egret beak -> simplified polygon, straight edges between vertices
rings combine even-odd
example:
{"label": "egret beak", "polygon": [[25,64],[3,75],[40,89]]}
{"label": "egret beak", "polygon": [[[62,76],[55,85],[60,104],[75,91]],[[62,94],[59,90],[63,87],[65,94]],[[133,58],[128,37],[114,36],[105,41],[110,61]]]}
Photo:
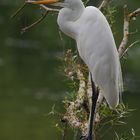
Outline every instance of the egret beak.
{"label": "egret beak", "polygon": [[28,0],[27,3],[35,4],[39,4],[40,6],[40,4],[47,5],[57,6],[61,7],[65,7],[69,6],[65,3],[59,2],[59,0],[37,0],[39,1],[32,0]]}
{"label": "egret beak", "polygon": [[36,4],[42,4],[47,5],[51,4],[58,3],[59,0],[40,0],[36,1],[32,0],[28,0],[27,3]]}

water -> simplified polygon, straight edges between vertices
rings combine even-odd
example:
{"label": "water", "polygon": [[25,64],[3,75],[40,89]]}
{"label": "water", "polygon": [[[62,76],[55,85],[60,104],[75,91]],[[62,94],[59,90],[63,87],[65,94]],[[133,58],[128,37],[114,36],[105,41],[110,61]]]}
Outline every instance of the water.
{"label": "water", "polygon": [[[47,140],[61,140],[61,134],[55,124],[59,122],[59,117],[47,116],[54,104],[57,111],[63,112],[62,105],[63,107],[62,100],[68,88],[68,87],[63,75],[62,70],[63,65],[59,58],[62,54],[64,47],[62,46],[70,46],[71,48],[73,42],[69,39],[64,37],[64,41],[60,41],[59,31],[56,24],[56,15],[50,16],[44,21],[39,25],[25,34],[21,34],[20,31],[21,28],[31,23],[41,15],[40,11],[37,7],[31,6],[26,8],[19,17],[12,21],[9,17],[14,11],[20,3],[17,1],[6,1],[2,0],[0,4],[0,74],[0,139],[3,140]],[[128,103],[131,108],[135,108],[137,109],[128,120],[128,124],[126,127],[126,129],[134,128],[137,135],[140,135],[140,131],[139,120],[140,116],[139,105],[140,105],[139,100],[140,96],[139,94],[140,76],[139,72],[140,70],[140,66],[139,62],[140,56],[139,44],[131,50],[129,54],[128,60],[122,62],[123,66],[125,81],[125,85],[129,91],[124,94],[124,101]],[[121,35],[118,34],[121,32],[120,24],[120,20],[116,21],[117,28],[117,32],[116,36],[117,44],[121,41]],[[128,1],[131,9],[135,9],[135,7],[138,7],[139,1],[135,0],[135,2]],[[137,28],[140,28],[139,26],[140,17],[137,18],[139,19],[132,24],[133,28],[130,29],[133,31]],[[135,40],[139,38],[140,33],[133,36],[132,39]],[[120,14],[116,19],[120,19]]]}

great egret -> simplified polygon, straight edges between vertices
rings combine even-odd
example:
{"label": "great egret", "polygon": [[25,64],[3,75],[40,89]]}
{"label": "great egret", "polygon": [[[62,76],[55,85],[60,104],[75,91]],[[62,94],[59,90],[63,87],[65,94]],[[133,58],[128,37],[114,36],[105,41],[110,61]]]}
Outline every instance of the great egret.
{"label": "great egret", "polygon": [[[72,38],[76,41],[78,50],[81,57],[88,67],[91,74],[91,78],[93,91],[92,98],[93,99],[92,104],[89,122],[89,131],[85,139],[92,140],[92,128],[94,117],[95,107],[98,96],[98,88],[101,90],[101,94],[103,95],[110,107],[110,108],[115,109],[119,102],[119,98],[120,94],[122,91],[123,87],[122,76],[119,58],[115,43],[112,32],[108,23],[105,17],[100,11],[99,9],[93,6],[91,6],[85,7],[82,1],[80,0],[66,0],[62,3],[57,0],[43,0],[39,1],[29,1],[30,3],[37,4],[52,4],[56,6],[61,6],[63,7],[60,11],[58,15],[57,22],[60,28],[64,33]],[[96,86],[99,87],[95,89]]]}

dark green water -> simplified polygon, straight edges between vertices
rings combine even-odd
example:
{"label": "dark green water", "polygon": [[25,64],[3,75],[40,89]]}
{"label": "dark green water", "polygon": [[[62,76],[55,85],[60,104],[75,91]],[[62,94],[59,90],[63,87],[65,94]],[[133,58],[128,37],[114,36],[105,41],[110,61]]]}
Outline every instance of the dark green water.
{"label": "dark green water", "polygon": [[[9,17],[22,2],[3,0],[0,3],[0,140],[61,140],[61,133],[56,129],[55,125],[60,119],[47,115],[51,110],[52,107],[55,103],[57,112],[63,112],[62,106],[61,102],[65,94],[68,89],[67,84],[61,72],[61,68],[63,65],[59,58],[62,54],[64,47],[71,47],[73,43],[72,39],[64,38],[61,42],[56,22],[56,15],[50,16],[39,25],[25,34],[20,34],[20,29],[33,22],[42,14],[36,6],[28,6],[20,16],[13,20]],[[139,102],[140,96],[139,88],[140,82],[140,43],[130,50],[128,59],[122,62],[126,91],[123,98],[125,102],[129,104],[130,108],[136,108],[136,111],[132,113],[132,116],[128,118],[125,128],[128,129],[134,128],[137,135],[140,135],[140,126],[139,122],[140,118]],[[122,10],[121,6],[126,2],[119,0],[117,4],[121,12],[117,14],[115,26],[116,30],[116,39],[118,45],[121,40],[122,36],[121,32],[122,30]],[[138,19],[132,23],[131,31],[139,30],[139,33],[132,36],[132,41],[139,39],[140,35],[140,15]],[[140,5],[140,0],[128,0],[130,9],[133,10]]]}

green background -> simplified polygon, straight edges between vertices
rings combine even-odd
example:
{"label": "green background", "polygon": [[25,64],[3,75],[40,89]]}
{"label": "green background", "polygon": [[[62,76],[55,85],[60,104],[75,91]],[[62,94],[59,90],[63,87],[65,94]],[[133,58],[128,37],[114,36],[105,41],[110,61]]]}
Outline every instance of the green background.
{"label": "green background", "polygon": [[[48,114],[55,103],[55,109],[59,112],[63,113],[64,111],[62,101],[69,89],[66,79],[64,78],[62,69],[63,65],[62,61],[60,59],[63,55],[64,50],[68,48],[75,47],[75,44],[73,40],[60,33],[56,22],[57,14],[50,15],[41,23],[26,33],[21,34],[21,29],[30,24],[40,17],[43,12],[36,6],[27,6],[16,19],[10,19],[10,17],[14,12],[24,1],[14,0],[15,1],[7,0],[1,0],[0,5],[0,140],[61,140],[61,133],[56,127],[56,123],[60,122],[59,117],[48,116]],[[140,112],[139,108],[140,102],[140,93],[139,89],[140,83],[140,43],[139,43],[131,49],[128,54],[127,59],[122,61],[122,65],[125,89],[125,92],[123,98],[124,102],[128,104],[130,108],[136,109],[126,121],[128,124],[121,128],[121,132],[129,130],[134,127],[136,135],[140,135]],[[130,11],[134,10],[140,6],[140,0],[115,0],[113,4],[117,6],[117,12],[115,18],[115,23],[114,27],[115,33],[115,38],[117,46],[120,44],[123,34],[122,35],[123,21],[123,5],[127,3]],[[130,36],[129,45],[136,40],[140,39],[140,16],[138,16],[136,21],[131,22],[131,26],[130,31],[132,32],[139,31],[135,34]],[[99,5],[99,1],[95,1],[96,6]],[[69,137],[68,139],[70,140],[73,138]]]}

